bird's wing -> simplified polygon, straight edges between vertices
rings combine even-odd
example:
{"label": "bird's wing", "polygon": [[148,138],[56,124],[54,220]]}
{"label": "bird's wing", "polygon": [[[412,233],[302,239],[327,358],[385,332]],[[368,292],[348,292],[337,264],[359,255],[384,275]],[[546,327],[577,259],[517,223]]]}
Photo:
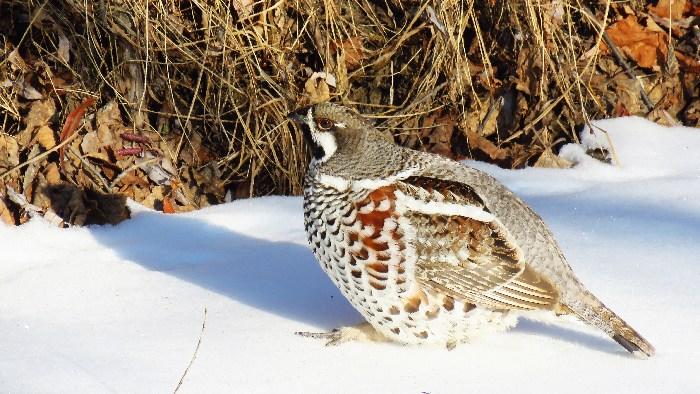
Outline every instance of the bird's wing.
{"label": "bird's wing", "polygon": [[412,176],[397,182],[396,187],[396,208],[414,231],[413,242],[417,259],[415,274],[417,281],[427,288],[448,294],[454,298],[495,309],[555,309],[559,302],[559,295],[552,283],[532,269],[524,259],[522,251],[503,224],[489,210],[487,205],[473,188],[463,183],[422,176]]}

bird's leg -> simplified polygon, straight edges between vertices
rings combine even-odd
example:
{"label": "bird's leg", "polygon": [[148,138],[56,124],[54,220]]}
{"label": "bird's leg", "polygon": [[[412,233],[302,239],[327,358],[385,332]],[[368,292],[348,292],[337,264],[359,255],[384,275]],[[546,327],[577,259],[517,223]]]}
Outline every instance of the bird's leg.
{"label": "bird's leg", "polygon": [[357,324],[359,325],[337,328],[329,332],[318,333],[310,332],[296,332],[296,334],[305,337],[326,340],[326,346],[336,346],[346,342],[355,341],[378,342],[389,341],[386,337],[380,333],[368,322]]}

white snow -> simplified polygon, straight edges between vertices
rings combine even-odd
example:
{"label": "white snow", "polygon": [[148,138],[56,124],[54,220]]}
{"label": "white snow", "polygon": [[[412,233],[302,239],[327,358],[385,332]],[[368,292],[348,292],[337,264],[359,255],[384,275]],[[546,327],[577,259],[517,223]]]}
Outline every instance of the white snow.
{"label": "white snow", "polygon": [[[566,146],[561,155],[579,164],[570,170],[536,169],[509,171],[482,164],[475,164],[502,180],[535,208],[552,228],[578,276],[597,295],[656,346],[657,356],[639,361],[602,334],[572,322],[552,326],[525,320],[509,332],[491,335],[449,352],[442,347],[407,347],[383,343],[351,343],[329,348],[318,341],[293,335],[295,331],[320,331],[360,322],[360,316],[346,302],[318,266],[305,242],[300,198],[270,197],[235,202],[187,214],[167,215],[141,209],[128,221],[113,227],[56,229],[37,219],[17,228],[0,227],[0,392],[143,393],[173,392],[191,358],[202,329],[205,307],[208,313],[198,353],[179,391],[184,393],[281,392],[334,393],[593,392],[700,392],[700,330],[700,130],[661,127],[634,117],[594,122],[608,132],[621,166],[607,166],[585,156],[580,146]],[[598,131],[581,139],[588,146],[609,143]]]}

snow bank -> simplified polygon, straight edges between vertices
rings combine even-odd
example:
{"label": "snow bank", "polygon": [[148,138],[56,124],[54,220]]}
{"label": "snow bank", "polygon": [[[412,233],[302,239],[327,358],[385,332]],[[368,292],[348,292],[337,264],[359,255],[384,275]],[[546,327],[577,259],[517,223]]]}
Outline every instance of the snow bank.
{"label": "snow bank", "polygon": [[[190,360],[201,333],[201,346],[179,392],[397,392],[597,392],[698,392],[700,383],[695,367],[700,364],[699,314],[700,166],[700,131],[686,128],[665,128],[633,117],[595,122],[594,133],[581,136],[584,147],[569,145],[561,155],[579,164],[571,170],[537,169],[510,171],[471,162],[499,178],[527,200],[552,227],[575,271],[587,286],[656,346],[658,356],[646,361],[636,360],[602,334],[570,321],[556,326],[523,320],[514,331],[490,336],[448,352],[441,347],[404,347],[391,344],[353,343],[334,348],[292,334],[297,330],[317,331],[358,323],[360,319],[318,267],[304,240],[300,198],[269,197],[231,203],[187,214],[167,215],[138,208],[133,219],[117,226],[57,230],[37,219],[18,228],[0,227],[0,355],[0,390],[8,392],[116,392],[145,393],[173,391]],[[604,165],[584,155],[585,149],[601,145],[608,148],[611,140],[621,165]]]}

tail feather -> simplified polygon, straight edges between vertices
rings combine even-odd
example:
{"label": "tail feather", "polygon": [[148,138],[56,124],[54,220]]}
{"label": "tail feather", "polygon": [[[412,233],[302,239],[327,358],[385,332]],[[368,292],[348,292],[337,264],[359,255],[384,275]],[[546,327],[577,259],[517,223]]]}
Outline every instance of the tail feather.
{"label": "tail feather", "polygon": [[645,358],[653,356],[655,352],[654,347],[634,329],[600,301],[589,293],[582,298],[585,300],[579,300],[566,304],[567,308],[587,323],[600,329],[610,336],[615,341],[635,356],[641,358]]}

